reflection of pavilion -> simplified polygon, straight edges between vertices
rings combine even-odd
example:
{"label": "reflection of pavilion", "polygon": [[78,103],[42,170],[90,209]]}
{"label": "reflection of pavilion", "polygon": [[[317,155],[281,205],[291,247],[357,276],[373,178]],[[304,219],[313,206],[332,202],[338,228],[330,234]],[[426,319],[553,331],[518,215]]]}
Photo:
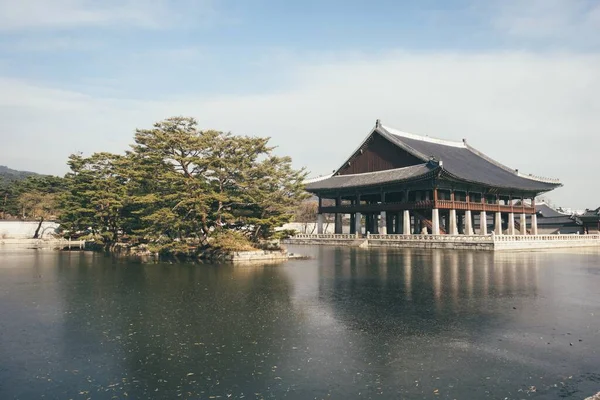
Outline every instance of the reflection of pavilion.
{"label": "reflection of pavilion", "polygon": [[456,324],[455,315],[480,311],[482,316],[488,314],[485,299],[492,297],[531,297],[537,295],[538,254],[498,254],[483,252],[455,252],[439,250],[425,251],[410,249],[370,252],[353,248],[331,251],[335,267],[326,262],[320,270],[319,287],[319,297],[342,321],[345,315],[355,323],[359,319],[378,319],[378,326],[381,322],[380,315],[386,314],[385,323],[400,323],[409,328],[428,319],[442,321],[449,319]]}

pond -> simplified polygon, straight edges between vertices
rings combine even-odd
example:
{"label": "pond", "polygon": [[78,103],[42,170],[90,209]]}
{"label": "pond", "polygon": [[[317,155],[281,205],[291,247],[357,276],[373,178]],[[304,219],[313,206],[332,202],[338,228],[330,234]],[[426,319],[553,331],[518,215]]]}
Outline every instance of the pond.
{"label": "pond", "polygon": [[200,264],[134,264],[93,253],[20,250],[0,252],[0,399],[76,398],[90,399],[174,399],[178,398],[265,399],[431,399],[549,399],[564,398],[581,399],[600,391],[600,250],[590,249],[510,253],[400,249],[369,249],[291,246],[289,250],[311,256],[310,260],[240,266]]}

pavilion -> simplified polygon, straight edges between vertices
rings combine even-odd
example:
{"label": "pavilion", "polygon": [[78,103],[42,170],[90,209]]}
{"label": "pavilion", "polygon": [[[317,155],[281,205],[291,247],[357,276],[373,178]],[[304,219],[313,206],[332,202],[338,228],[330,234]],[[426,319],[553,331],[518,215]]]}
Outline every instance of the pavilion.
{"label": "pavilion", "polygon": [[600,207],[594,209],[586,209],[585,213],[577,216],[577,218],[581,223],[583,227],[585,233],[600,233]]}
{"label": "pavilion", "polygon": [[[318,232],[322,233],[323,214],[335,214],[335,233],[342,233],[342,216],[350,215],[350,234],[416,234],[486,235],[492,232],[497,235],[537,234],[537,221],[535,205],[536,196],[563,185],[557,180],[523,174],[494,160],[467,144],[466,140],[459,142],[438,139],[402,132],[383,125],[378,121],[366,138],[350,156],[332,175],[314,180],[306,185],[306,190],[319,198]],[[515,214],[520,215],[516,221]]]}

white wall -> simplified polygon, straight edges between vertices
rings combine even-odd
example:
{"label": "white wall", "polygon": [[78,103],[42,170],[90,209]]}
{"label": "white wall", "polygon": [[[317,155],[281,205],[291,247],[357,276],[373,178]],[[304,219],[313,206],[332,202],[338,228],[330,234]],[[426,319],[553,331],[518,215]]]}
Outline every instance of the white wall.
{"label": "white wall", "polygon": [[[5,238],[32,238],[38,226],[39,222],[33,221],[0,221],[0,239]],[[51,237],[59,226],[59,223],[47,221],[48,222],[43,222],[40,232],[40,237]]]}

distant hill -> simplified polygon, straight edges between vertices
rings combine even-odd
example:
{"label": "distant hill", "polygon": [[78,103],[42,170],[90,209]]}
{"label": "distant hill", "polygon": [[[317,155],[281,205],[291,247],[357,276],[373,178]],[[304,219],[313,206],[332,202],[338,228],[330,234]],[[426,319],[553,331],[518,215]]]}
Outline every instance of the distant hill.
{"label": "distant hill", "polygon": [[41,174],[38,174],[33,172],[25,171],[14,170],[9,168],[5,166],[0,165],[0,180],[10,181],[21,180],[25,179],[30,176],[37,176]]}

